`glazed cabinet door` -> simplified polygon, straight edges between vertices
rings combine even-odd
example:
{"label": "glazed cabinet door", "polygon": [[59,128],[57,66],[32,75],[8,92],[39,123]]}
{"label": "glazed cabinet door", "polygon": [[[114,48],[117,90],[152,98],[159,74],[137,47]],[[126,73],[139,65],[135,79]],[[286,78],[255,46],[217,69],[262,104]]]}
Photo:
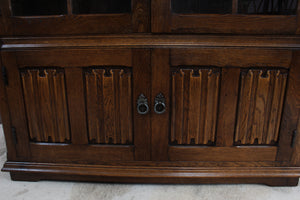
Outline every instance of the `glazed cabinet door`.
{"label": "glazed cabinet door", "polygon": [[204,0],[152,0],[152,32],[175,33],[217,33],[240,34],[299,34],[299,24],[297,19],[299,18],[299,4],[297,0],[287,0],[285,1],[271,0],[212,0],[208,1]]}
{"label": "glazed cabinet door", "polygon": [[149,0],[2,0],[0,6],[1,13],[0,20],[1,20],[0,25],[3,23],[5,29],[3,34],[8,35],[58,35],[65,34],[69,35],[74,34],[85,34],[108,33],[127,33],[148,32],[150,27],[149,18],[150,15]]}
{"label": "glazed cabinet door", "polygon": [[[154,112],[152,116],[152,154],[154,160],[185,161],[255,162],[266,161],[289,161],[294,150],[293,142],[297,128],[299,112],[296,101],[299,103],[298,92],[294,91],[297,86],[295,77],[299,77],[297,54],[286,50],[248,49],[195,49],[157,49],[152,51],[152,66],[154,71],[152,75],[153,84],[157,84],[152,90],[152,96],[163,99],[163,104],[156,103],[158,109],[165,105],[165,112]],[[291,110],[292,104],[297,109]]]}
{"label": "glazed cabinet door", "polygon": [[[147,81],[150,59],[148,50],[115,49],[77,50],[45,50],[9,52],[2,52],[3,64],[7,78],[4,86],[7,94],[10,113],[12,136],[17,149],[16,156],[21,160],[25,158],[37,162],[51,162],[100,163],[106,161],[122,161],[145,160],[149,159],[149,139],[147,113],[139,114],[137,108],[137,102],[140,96],[147,98],[150,81]],[[141,106],[148,106],[146,102]]]}

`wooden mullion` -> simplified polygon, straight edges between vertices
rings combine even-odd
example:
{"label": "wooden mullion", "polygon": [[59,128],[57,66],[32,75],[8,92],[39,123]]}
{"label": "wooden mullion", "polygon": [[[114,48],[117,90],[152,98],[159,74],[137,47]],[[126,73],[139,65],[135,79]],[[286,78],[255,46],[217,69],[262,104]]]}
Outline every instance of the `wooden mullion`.
{"label": "wooden mullion", "polygon": [[72,9],[73,11],[72,7],[73,9],[73,5],[72,2],[73,4],[72,0],[67,0],[67,7],[68,15],[72,15],[73,13]]}
{"label": "wooden mullion", "polygon": [[66,84],[68,100],[69,115],[71,135],[71,140],[72,144],[88,144],[87,130],[85,101],[84,97],[83,78],[82,69],[80,68],[66,68],[65,70]]}
{"label": "wooden mullion", "polygon": [[[292,158],[293,151],[294,152],[300,151],[298,147],[296,148],[291,145],[295,130],[297,132],[298,119],[300,114],[300,110],[299,106],[300,102],[300,67],[299,69],[300,62],[299,57],[300,59],[300,51],[293,52],[293,58],[289,74],[289,79],[287,89],[285,102],[281,124],[278,148],[277,161],[291,161],[295,164],[299,164],[298,158],[295,157],[296,153]],[[295,144],[299,144],[299,136],[295,142]]]}
{"label": "wooden mullion", "polygon": [[158,33],[159,32],[165,32],[163,33],[170,32],[171,30],[171,25],[170,27],[171,17],[171,0],[163,0],[165,1],[157,0],[152,0],[151,3],[151,26],[152,32]]}
{"label": "wooden mullion", "polygon": [[300,34],[300,1],[298,1],[297,12],[297,27],[296,34]]}
{"label": "wooden mullion", "polygon": [[221,85],[219,110],[218,115],[217,135],[216,146],[223,146],[228,147],[233,146],[235,129],[236,117],[238,98],[239,88],[240,68],[223,68],[222,71]]}
{"label": "wooden mullion", "polygon": [[238,0],[232,0],[232,14],[238,14]]}
{"label": "wooden mullion", "polygon": [[10,2],[10,0],[3,0],[2,2],[1,0],[0,8],[1,12],[0,19],[0,28],[1,28],[0,32],[1,36],[2,34],[4,35],[11,34],[12,28],[10,17],[11,15],[12,17],[12,12]]}

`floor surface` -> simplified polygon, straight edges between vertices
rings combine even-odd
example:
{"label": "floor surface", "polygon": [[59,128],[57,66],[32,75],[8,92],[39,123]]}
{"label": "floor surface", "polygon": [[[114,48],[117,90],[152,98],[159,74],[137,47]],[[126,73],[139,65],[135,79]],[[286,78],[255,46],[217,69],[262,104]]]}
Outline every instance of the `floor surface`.
{"label": "floor surface", "polygon": [[[300,186],[296,187],[271,187],[260,185],[174,185],[154,185],[132,184],[112,184],[90,183],[61,182],[57,181],[21,182],[10,181],[9,173],[0,172],[0,200],[84,200],[198,200],[196,199],[207,200],[211,199],[214,200],[300,200]],[[0,166],[2,167],[6,159],[6,150],[2,127],[0,125]]]}

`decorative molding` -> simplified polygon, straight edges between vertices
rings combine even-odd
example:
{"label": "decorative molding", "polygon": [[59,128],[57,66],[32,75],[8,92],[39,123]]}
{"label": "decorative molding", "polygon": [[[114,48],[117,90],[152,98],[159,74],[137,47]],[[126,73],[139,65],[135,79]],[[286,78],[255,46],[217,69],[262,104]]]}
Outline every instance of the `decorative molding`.
{"label": "decorative molding", "polygon": [[93,144],[104,144],[127,145],[133,143],[132,104],[132,73],[131,69],[122,67],[105,67],[101,68],[90,68],[85,71],[85,78],[86,100],[87,112],[88,130],[89,142]]}
{"label": "decorative molding", "polygon": [[24,97],[30,137],[31,141],[38,142],[69,143],[71,139],[70,136],[70,130],[69,123],[67,102],[65,81],[65,77],[63,69],[55,68],[25,68],[20,71],[21,75],[23,91]]}
{"label": "decorative molding", "polygon": [[215,139],[217,116],[217,112],[219,93],[220,76],[221,72],[219,68],[197,68],[190,69],[181,67],[181,68],[171,73],[172,88],[171,103],[171,129],[170,142],[174,145],[212,145],[215,143]]}
{"label": "decorative molding", "polygon": [[288,74],[288,71],[284,69],[268,69],[264,70],[260,69],[248,69],[241,72],[240,83],[240,91],[235,138],[236,145],[274,145],[278,142],[279,128],[281,120],[284,99]]}

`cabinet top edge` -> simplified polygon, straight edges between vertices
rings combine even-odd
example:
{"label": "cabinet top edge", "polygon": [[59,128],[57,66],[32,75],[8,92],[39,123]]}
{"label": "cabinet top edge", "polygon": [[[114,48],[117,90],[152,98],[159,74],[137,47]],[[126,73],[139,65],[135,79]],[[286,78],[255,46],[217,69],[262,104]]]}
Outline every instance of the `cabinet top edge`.
{"label": "cabinet top edge", "polygon": [[215,48],[213,47],[244,48],[272,48],[295,49],[300,48],[300,36],[293,35],[289,36],[279,35],[263,35],[259,36],[247,35],[164,35],[142,34],[132,34],[128,35],[109,35],[89,36],[41,37],[4,37],[0,39],[0,47],[2,50],[27,49],[54,48],[133,48],[194,48],[208,47]]}

